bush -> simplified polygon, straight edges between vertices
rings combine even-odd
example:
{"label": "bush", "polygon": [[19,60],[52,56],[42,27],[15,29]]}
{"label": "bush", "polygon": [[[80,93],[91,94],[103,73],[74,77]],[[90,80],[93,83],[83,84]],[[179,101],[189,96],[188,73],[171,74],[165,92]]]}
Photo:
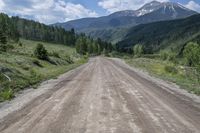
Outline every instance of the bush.
{"label": "bush", "polygon": [[135,57],[141,57],[142,55],[143,53],[144,55],[144,47],[142,45],[138,44],[134,46],[133,49],[133,53]]}
{"label": "bush", "polygon": [[8,49],[6,43],[7,45],[7,38],[2,32],[1,30],[0,33],[0,50],[4,52],[8,51],[6,50]]}
{"label": "bush", "polygon": [[161,51],[160,53],[160,57],[162,60],[166,60],[170,61],[174,63],[177,63],[176,56],[176,54],[172,52],[168,51]]}
{"label": "bush", "polygon": [[144,58],[155,59],[159,59],[160,57],[160,55],[158,54],[147,54],[143,55]]}
{"label": "bush", "polygon": [[165,68],[164,68],[166,72],[174,74],[177,74],[178,72],[178,70],[173,66],[165,66]]}
{"label": "bush", "polygon": [[199,55],[200,51],[200,47],[199,44],[191,42],[187,44],[184,49],[183,54],[183,55],[185,59],[186,64],[193,67],[198,67],[200,64],[200,53]]}
{"label": "bush", "polygon": [[57,58],[60,58],[60,56],[58,52],[53,51],[51,54],[51,56],[53,56]]}
{"label": "bush", "polygon": [[23,46],[23,45],[20,41],[18,45],[21,47]]}
{"label": "bush", "polygon": [[6,89],[4,89],[4,90],[0,92],[0,101],[3,101],[12,99],[14,97],[14,93],[12,89],[8,88]]}
{"label": "bush", "polygon": [[30,86],[33,85],[42,79],[42,76],[33,69],[31,69],[30,72],[29,84]]}
{"label": "bush", "polygon": [[8,49],[6,44],[0,44],[0,51],[6,52],[7,50]]}
{"label": "bush", "polygon": [[177,63],[178,63],[176,58],[176,54],[174,53],[169,53],[168,57],[168,61],[170,61],[176,64]]}
{"label": "bush", "polygon": [[73,59],[68,55],[66,55],[66,61],[70,64],[74,63]]}
{"label": "bush", "polygon": [[160,55],[161,60],[167,60],[168,58],[168,53],[166,51],[162,51],[161,50]]}
{"label": "bush", "polygon": [[44,46],[42,44],[38,44],[34,52],[34,55],[39,59],[44,60],[48,60],[48,53]]}
{"label": "bush", "polygon": [[33,62],[33,64],[39,67],[43,67],[37,59],[35,59],[31,62]]}

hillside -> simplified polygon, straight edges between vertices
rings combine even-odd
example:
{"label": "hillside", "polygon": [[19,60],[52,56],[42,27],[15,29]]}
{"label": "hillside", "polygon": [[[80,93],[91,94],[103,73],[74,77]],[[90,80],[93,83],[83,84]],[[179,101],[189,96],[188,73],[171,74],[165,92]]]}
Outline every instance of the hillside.
{"label": "hillside", "polygon": [[168,21],[157,22],[148,24],[144,24],[131,28],[126,35],[123,40],[116,44],[119,51],[127,51],[127,50],[132,48],[132,46],[139,43],[144,45],[148,53],[159,51],[161,49],[171,49],[180,52],[183,47],[187,42],[192,41],[199,41],[200,35],[200,15],[195,15],[188,18],[176,20]]}
{"label": "hillside", "polygon": [[128,10],[116,12],[107,16],[105,16],[97,18],[86,18],[75,20],[70,21],[65,23],[57,23],[53,25],[56,26],[60,26],[68,30],[72,28],[74,28],[80,33],[85,33],[90,36],[96,38],[100,37],[101,39],[105,40],[109,39],[109,41],[114,42],[114,43],[120,40],[122,35],[124,34],[120,31],[124,31],[129,28],[140,24],[144,24],[159,21],[170,20],[182,18],[185,18],[192,15],[197,14],[197,12],[188,9],[181,5],[177,3],[169,2],[165,2],[161,3],[161,2],[154,1],[146,4],[142,7],[137,10]]}
{"label": "hillside", "polygon": [[[15,92],[17,92],[22,89],[26,87],[35,86],[36,83],[39,83],[47,79],[56,77],[57,76],[84,63],[82,59],[77,55],[74,48],[70,48],[70,47],[58,44],[57,45],[49,43],[40,42],[24,40],[20,40],[21,43],[11,43],[9,44],[11,49],[10,49],[6,52],[0,52],[0,84],[0,102],[6,100],[7,100],[13,97]],[[49,61],[37,59],[34,55],[34,51],[38,43],[42,43],[48,52],[49,54]]]}
{"label": "hillside", "polygon": [[7,14],[1,13],[0,14],[0,32],[1,32],[10,40],[18,41],[20,37],[25,39],[39,41],[43,41],[53,43],[57,43],[64,44],[70,46],[74,46],[75,44],[75,32],[72,28],[68,31],[62,28],[50,26],[31,20],[24,19],[16,16],[9,17]]}
{"label": "hillside", "polygon": [[0,16],[0,63],[0,101],[8,100],[12,98],[16,92],[27,87],[34,86],[35,84],[47,79],[52,78],[69,70],[84,63],[89,55],[98,55],[102,53],[106,54],[112,51],[112,44],[107,42],[100,39],[95,40],[89,37],[84,34],[76,34],[73,28],[68,31],[63,28],[59,27],[49,26],[38,22],[17,17],[9,17],[8,15],[1,13]]}

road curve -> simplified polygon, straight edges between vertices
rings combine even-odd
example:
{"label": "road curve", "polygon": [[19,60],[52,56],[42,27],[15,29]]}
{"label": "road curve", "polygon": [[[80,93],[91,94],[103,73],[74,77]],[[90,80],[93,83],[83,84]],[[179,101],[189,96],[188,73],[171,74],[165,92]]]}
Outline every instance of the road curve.
{"label": "road curve", "polygon": [[93,58],[78,71],[76,71],[71,75],[55,86],[54,89],[47,92],[37,97],[19,110],[11,113],[0,120],[0,132],[3,133],[200,133],[200,105],[189,98],[176,92],[167,91],[167,88],[164,89],[156,84],[142,77],[132,70],[122,62],[100,57]]}

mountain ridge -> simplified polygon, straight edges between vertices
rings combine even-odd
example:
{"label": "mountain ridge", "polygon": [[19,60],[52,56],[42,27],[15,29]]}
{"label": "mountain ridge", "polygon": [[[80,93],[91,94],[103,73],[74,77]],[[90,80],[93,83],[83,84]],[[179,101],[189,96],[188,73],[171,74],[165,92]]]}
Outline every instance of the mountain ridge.
{"label": "mountain ridge", "polygon": [[[107,40],[112,42],[115,43],[119,41],[122,35],[123,37],[122,33],[120,36],[120,30],[118,29],[122,29],[123,31],[127,30],[127,29],[138,25],[143,24],[160,21],[170,20],[184,18],[191,16],[198,13],[189,9],[178,3],[170,2],[161,2],[153,1],[151,2],[146,4],[137,10],[128,10],[116,12],[109,15],[96,18],[86,18],[75,20],[70,21],[63,23],[58,23],[53,25],[56,26],[60,26],[68,30],[72,28],[73,28],[79,33],[84,33],[94,38],[100,38],[107,41]],[[110,30],[112,31],[110,34]]]}
{"label": "mountain ridge", "polygon": [[124,37],[123,39],[116,44],[117,49],[122,52],[129,51],[134,45],[139,44],[143,45],[148,53],[153,53],[158,52],[163,49],[169,49],[176,52],[181,53],[183,48],[188,42],[193,41],[200,43],[200,14],[198,14],[190,17],[181,19],[164,21],[150,23],[146,24],[142,24],[131,28]]}

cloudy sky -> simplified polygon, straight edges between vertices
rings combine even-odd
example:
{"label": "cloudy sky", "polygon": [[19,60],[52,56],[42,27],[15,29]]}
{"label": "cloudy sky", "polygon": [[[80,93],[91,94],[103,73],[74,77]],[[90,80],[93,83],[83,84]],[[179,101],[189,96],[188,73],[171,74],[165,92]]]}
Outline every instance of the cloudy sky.
{"label": "cloudy sky", "polygon": [[[111,13],[121,10],[125,10],[130,9],[134,10],[137,9],[146,3],[153,1],[151,0],[0,0],[0,12],[4,12],[10,16],[16,16],[16,15],[21,17],[35,20],[44,23],[49,24],[57,22],[63,22],[75,19],[87,17],[96,17],[110,14]],[[156,0],[161,2],[165,1],[169,1],[178,2],[183,5],[193,10],[200,12],[200,0]]]}

